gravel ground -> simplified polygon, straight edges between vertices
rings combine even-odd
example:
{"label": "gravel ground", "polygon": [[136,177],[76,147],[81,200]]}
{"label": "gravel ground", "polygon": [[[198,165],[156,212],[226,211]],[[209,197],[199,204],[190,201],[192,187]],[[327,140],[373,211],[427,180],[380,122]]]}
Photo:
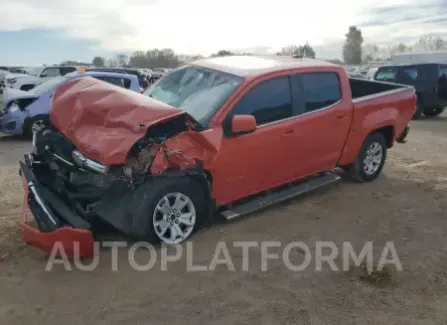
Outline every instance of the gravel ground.
{"label": "gravel ground", "polygon": [[[314,193],[231,223],[215,225],[196,234],[193,238],[195,264],[209,264],[218,241],[225,240],[236,269],[233,273],[222,266],[211,272],[186,272],[186,258],[168,265],[168,271],[162,271],[158,261],[150,271],[142,272],[132,269],[127,262],[127,251],[121,250],[118,256],[118,271],[111,271],[112,254],[109,249],[101,252],[98,266],[92,272],[83,272],[76,268],[69,272],[60,265],[46,272],[47,258],[40,250],[23,245],[17,228],[21,213],[22,192],[16,161],[31,145],[18,138],[0,137],[0,207],[0,324],[93,325],[136,324],[239,324],[391,324],[414,325],[447,324],[447,248],[445,243],[447,224],[447,115],[435,119],[415,121],[406,145],[397,145],[390,151],[383,175],[373,183],[359,185],[344,180],[330,189]],[[312,265],[299,273],[288,270],[280,260],[270,260],[266,271],[262,271],[259,249],[251,254],[249,270],[243,271],[240,248],[233,247],[232,243],[239,240],[278,240],[284,245],[293,241],[304,241],[313,253],[316,241],[333,241],[340,248],[342,242],[349,241],[358,252],[367,241],[373,241],[376,263],[386,242],[393,241],[403,268],[400,273],[392,266],[370,275],[359,266],[346,271],[333,271],[327,265],[319,272]],[[149,256],[140,250],[136,255],[141,263]],[[294,250],[291,256],[299,259],[304,251]]]}

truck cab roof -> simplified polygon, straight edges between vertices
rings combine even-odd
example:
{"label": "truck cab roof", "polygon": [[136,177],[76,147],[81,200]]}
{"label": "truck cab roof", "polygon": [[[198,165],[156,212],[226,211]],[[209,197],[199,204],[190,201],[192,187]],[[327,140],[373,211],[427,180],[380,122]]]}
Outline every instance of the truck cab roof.
{"label": "truck cab roof", "polygon": [[302,59],[280,56],[249,56],[229,56],[208,58],[195,61],[191,64],[203,67],[242,77],[255,77],[266,74],[279,71],[310,67],[340,67],[327,61],[323,61],[311,59]]}

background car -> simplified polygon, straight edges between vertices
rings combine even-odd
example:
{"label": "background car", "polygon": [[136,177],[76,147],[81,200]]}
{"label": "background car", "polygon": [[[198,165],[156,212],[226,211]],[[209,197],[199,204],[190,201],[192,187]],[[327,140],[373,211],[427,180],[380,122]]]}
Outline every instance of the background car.
{"label": "background car", "polygon": [[382,66],[376,72],[374,76],[374,80],[403,84],[412,86],[416,89],[417,99],[417,109],[413,118],[419,118],[423,115],[430,117],[434,117],[439,115],[444,111],[447,104],[447,64],[435,63],[427,63],[425,64],[402,64]]}
{"label": "background car", "polygon": [[51,99],[56,88],[67,81],[83,77],[92,77],[136,92],[140,92],[140,88],[137,77],[133,75],[127,74],[112,73],[97,71],[98,72],[74,73],[54,78],[36,87],[30,91],[23,91],[16,89],[6,89],[4,100],[4,106],[0,111],[0,132],[8,134],[22,134],[28,138],[32,137],[33,130],[43,123],[48,117],[51,104]]}
{"label": "background car", "polygon": [[99,71],[106,72],[112,72],[117,73],[128,74],[136,76],[138,79],[139,84],[141,89],[139,90],[142,91],[145,89],[149,86],[149,80],[141,73],[136,69],[126,68],[108,68],[102,67],[104,68],[89,68],[85,71],[92,72],[101,72]]}
{"label": "background car", "polygon": [[169,73],[169,69],[165,68],[155,68],[154,67],[152,76],[154,79],[158,79],[164,76]]}
{"label": "background car", "polygon": [[74,66],[50,66],[46,67],[42,67],[38,69],[31,74],[15,73],[9,73],[5,78],[6,83],[6,87],[27,91],[53,78],[64,76],[69,73],[79,71],[84,67]]}

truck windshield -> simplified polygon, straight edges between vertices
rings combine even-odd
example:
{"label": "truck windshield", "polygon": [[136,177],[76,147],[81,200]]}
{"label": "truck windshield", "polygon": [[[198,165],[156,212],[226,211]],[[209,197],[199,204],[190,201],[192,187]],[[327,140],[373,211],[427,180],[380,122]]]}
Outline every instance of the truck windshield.
{"label": "truck windshield", "polygon": [[244,79],[240,77],[200,67],[189,65],[178,69],[169,74],[147,89],[143,94],[174,107],[182,109],[192,116],[198,122],[204,127],[208,120],[215,112],[242,83]]}

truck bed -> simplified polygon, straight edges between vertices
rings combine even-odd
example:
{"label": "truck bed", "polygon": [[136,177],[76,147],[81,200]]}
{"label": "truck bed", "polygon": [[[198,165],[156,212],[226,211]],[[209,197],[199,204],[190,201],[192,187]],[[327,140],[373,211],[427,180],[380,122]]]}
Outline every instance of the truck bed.
{"label": "truck bed", "polygon": [[[392,124],[395,128],[392,130],[394,141],[402,133],[407,125],[409,120],[411,120],[416,108],[416,97],[414,87],[404,85],[351,78],[349,80],[352,88],[353,106],[354,115],[353,116],[353,125],[362,125],[362,128],[351,132],[357,133],[358,139],[364,139],[370,133],[372,129],[377,128],[377,120],[385,127]],[[356,138],[353,135],[351,139]],[[347,145],[352,146],[349,142]],[[354,157],[349,158],[354,160]]]}
{"label": "truck bed", "polygon": [[411,88],[410,86],[392,83],[375,81],[353,78],[349,78],[352,96],[353,101],[355,102],[369,96],[376,95],[387,92],[400,89]]}

